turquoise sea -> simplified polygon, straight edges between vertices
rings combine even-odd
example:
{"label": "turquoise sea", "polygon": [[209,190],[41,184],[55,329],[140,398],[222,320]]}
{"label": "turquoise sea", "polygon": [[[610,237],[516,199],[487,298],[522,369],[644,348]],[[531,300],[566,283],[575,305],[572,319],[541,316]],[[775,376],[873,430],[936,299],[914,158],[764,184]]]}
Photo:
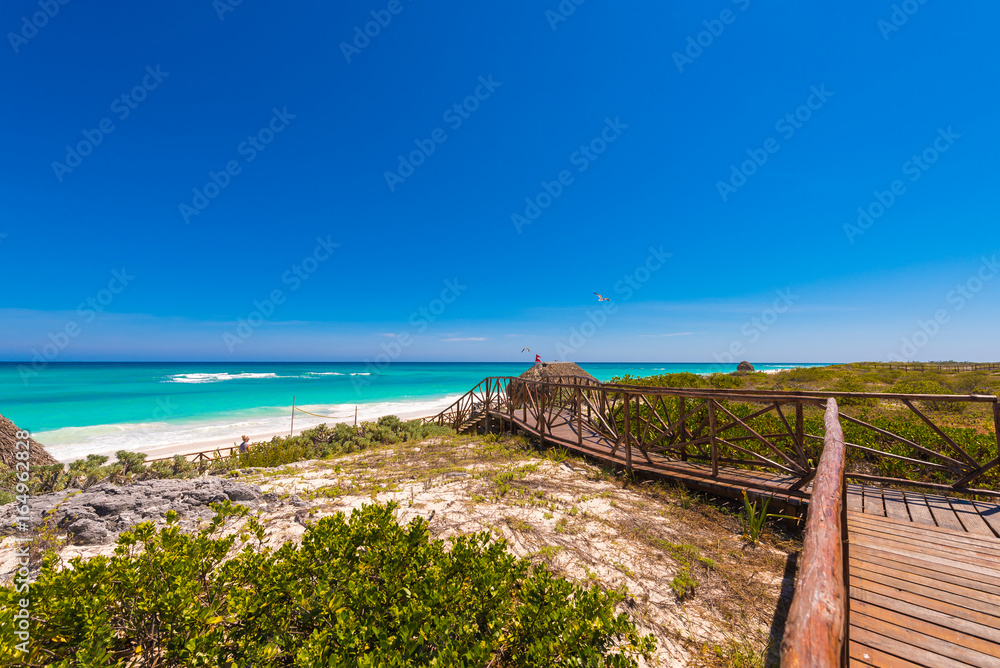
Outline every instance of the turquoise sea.
{"label": "turquoise sea", "polygon": [[[88,454],[205,443],[227,445],[244,433],[255,439],[289,431],[292,402],[308,411],[333,418],[315,418],[299,413],[295,417],[295,431],[326,421],[353,421],[356,408],[361,421],[387,414],[416,417],[436,414],[486,376],[520,375],[531,363],[393,363],[380,370],[364,363],[256,363],[53,363],[33,376],[23,376],[17,363],[0,363],[0,413],[31,432],[59,460],[70,461]],[[580,363],[583,368],[603,382],[624,374],[643,376],[682,371],[704,373],[735,370],[735,365],[708,363]],[[772,363],[754,365],[761,371],[813,365]]]}

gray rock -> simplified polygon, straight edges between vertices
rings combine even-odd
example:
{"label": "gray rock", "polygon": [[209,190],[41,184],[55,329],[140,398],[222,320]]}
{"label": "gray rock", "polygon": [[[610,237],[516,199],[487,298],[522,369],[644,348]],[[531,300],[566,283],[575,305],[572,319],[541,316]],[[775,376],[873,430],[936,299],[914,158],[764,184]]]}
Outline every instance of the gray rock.
{"label": "gray rock", "polygon": [[85,519],[77,519],[66,528],[72,543],[87,545],[103,544],[109,541],[111,534],[106,527],[104,523],[97,520]]}
{"label": "gray rock", "polygon": [[263,496],[258,487],[243,483],[231,482],[225,481],[222,485],[223,491],[229,499],[235,502],[240,501],[260,501]]}
{"label": "gray rock", "polygon": [[[229,500],[250,507],[256,507],[266,498],[272,502],[280,502],[280,498],[275,494],[263,495],[256,486],[212,477],[193,479],[169,479],[147,480],[121,486],[103,482],[86,490],[68,490],[32,497],[29,502],[29,526],[36,527],[41,525],[46,515],[53,512],[51,521],[69,534],[74,542],[88,544],[100,544],[114,539],[114,534],[128,529],[143,521],[153,521],[162,526],[167,510],[178,511],[182,528],[192,528],[198,519],[209,520],[214,514],[208,504]],[[0,535],[8,535],[14,532],[13,519],[19,515],[17,503],[0,506]],[[291,502],[298,506],[309,505],[295,496]]]}
{"label": "gray rock", "polygon": [[755,370],[752,364],[746,361],[741,361],[737,367],[737,372],[754,372]]}

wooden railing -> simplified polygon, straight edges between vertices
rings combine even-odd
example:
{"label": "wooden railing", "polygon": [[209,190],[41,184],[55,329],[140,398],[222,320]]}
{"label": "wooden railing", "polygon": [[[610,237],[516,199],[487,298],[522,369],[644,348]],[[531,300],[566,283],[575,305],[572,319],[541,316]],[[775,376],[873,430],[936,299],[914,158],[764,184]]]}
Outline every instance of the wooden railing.
{"label": "wooden railing", "polygon": [[[792,491],[801,491],[813,479],[825,436],[819,414],[831,397],[844,405],[867,402],[898,417],[895,423],[865,416],[863,411],[838,408],[838,415],[849,431],[846,443],[849,479],[890,486],[911,486],[933,490],[1000,498],[995,483],[1000,465],[1000,404],[994,395],[941,395],[652,387],[597,383],[589,379],[537,381],[506,377],[488,377],[431,421],[459,428],[469,420],[504,415],[533,426],[543,438],[558,424],[575,423],[576,439],[582,444],[584,432],[593,432],[613,442],[612,456],[623,455],[629,468],[636,457],[661,467],[680,460],[709,466],[714,477],[722,467],[758,469],[795,479]],[[937,422],[935,406],[965,407],[985,404],[993,427],[976,438],[974,451]],[[986,487],[976,487],[977,482],[986,480]]]}
{"label": "wooden railing", "polygon": [[877,370],[881,369],[909,371],[924,371],[928,370],[949,373],[984,370],[1000,370],[1000,363],[925,363],[863,362],[853,364],[852,366],[868,370]]}
{"label": "wooden railing", "polygon": [[848,573],[845,466],[846,450],[836,399],[830,398],[827,403],[825,418],[826,433],[823,451],[817,471],[810,500],[794,598],[788,613],[781,648],[781,665],[787,668],[831,668],[846,664],[849,625],[848,608]]}
{"label": "wooden railing", "polygon": [[[239,451],[239,445],[230,447],[216,448],[212,450],[189,453],[185,453],[181,456],[193,463],[207,462],[211,462],[217,459],[230,457],[235,453]],[[143,464],[149,464],[161,461],[172,461],[174,456],[144,460]]]}

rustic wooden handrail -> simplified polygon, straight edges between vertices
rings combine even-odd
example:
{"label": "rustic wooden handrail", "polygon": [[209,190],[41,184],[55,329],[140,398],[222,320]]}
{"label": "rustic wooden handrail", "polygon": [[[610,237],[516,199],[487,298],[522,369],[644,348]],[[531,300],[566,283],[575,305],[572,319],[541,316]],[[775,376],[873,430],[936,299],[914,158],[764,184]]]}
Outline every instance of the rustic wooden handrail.
{"label": "rustic wooden handrail", "polygon": [[844,485],[846,450],[836,400],[830,397],[827,403],[825,418],[826,437],[810,500],[795,593],[788,615],[781,647],[781,665],[787,668],[831,668],[844,665],[848,626],[848,610],[846,580],[846,531]]}

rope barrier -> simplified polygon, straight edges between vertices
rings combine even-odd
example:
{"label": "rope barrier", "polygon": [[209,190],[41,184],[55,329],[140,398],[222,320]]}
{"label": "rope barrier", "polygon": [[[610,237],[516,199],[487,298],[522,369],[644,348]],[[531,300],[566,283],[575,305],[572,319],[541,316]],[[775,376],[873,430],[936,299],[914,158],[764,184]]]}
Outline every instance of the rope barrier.
{"label": "rope barrier", "polygon": [[306,411],[296,406],[293,406],[294,410],[316,417],[330,419],[347,419],[351,417],[350,415],[346,416],[330,416],[320,415]]}

